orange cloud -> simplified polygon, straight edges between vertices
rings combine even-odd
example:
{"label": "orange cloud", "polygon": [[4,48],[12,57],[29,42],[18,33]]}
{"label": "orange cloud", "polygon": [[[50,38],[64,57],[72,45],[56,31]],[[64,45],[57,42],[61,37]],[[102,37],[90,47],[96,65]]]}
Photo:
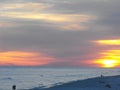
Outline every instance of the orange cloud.
{"label": "orange cloud", "polygon": [[54,61],[54,58],[53,58],[49,56],[47,56],[41,53],[40,54],[38,53],[28,52],[14,51],[11,51],[7,52],[1,52],[0,55],[0,65],[8,65],[12,66],[10,65],[21,66],[40,66],[48,64]]}
{"label": "orange cloud", "polygon": [[120,45],[120,40],[118,39],[115,39],[111,40],[102,40],[94,41],[97,43],[103,45]]}

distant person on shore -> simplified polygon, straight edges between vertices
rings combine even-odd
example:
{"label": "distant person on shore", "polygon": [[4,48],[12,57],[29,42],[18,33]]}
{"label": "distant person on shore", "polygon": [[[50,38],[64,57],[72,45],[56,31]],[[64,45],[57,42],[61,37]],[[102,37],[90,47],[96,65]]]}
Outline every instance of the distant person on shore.
{"label": "distant person on shore", "polygon": [[103,78],[104,77],[101,73],[101,78]]}
{"label": "distant person on shore", "polygon": [[16,85],[13,85],[12,88],[12,90],[16,90]]}

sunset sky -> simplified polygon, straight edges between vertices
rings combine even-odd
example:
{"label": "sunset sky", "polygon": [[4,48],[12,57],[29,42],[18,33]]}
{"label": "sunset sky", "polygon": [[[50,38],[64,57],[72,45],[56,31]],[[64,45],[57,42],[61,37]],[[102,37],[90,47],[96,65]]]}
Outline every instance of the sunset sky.
{"label": "sunset sky", "polygon": [[120,67],[120,9],[120,0],[0,0],[0,66],[34,66],[57,67],[100,67],[107,68]]}

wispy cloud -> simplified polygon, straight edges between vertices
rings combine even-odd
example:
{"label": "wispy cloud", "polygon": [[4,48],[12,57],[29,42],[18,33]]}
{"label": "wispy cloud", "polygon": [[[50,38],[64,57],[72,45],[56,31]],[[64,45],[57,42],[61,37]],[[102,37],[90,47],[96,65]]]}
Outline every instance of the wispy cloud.
{"label": "wispy cloud", "polygon": [[57,22],[87,22],[94,19],[94,16],[90,15],[78,14],[46,14],[36,13],[32,13],[18,12],[5,12],[1,14],[1,16],[6,17],[22,19],[28,19],[43,20]]}
{"label": "wispy cloud", "polygon": [[22,11],[20,10],[25,11],[33,11],[31,12],[36,11],[37,12],[43,10],[44,10],[48,8],[51,8],[53,6],[49,4],[40,3],[26,2],[24,3],[16,3],[12,4],[14,3],[8,4],[0,4],[0,6],[1,10],[8,11],[17,10],[18,11]]}
{"label": "wispy cloud", "polygon": [[96,18],[96,17],[92,15],[82,14],[58,14],[46,13],[48,14],[44,13],[38,13],[32,12],[34,13],[26,12],[5,12],[0,15],[3,17],[11,18],[15,19],[19,19],[17,20],[21,19],[28,20],[40,21],[44,21],[50,23],[54,25],[56,25],[56,27],[61,29],[64,30],[83,30],[88,28],[87,24],[86,26],[85,24],[89,23],[95,20]]}
{"label": "wispy cloud", "polygon": [[3,65],[10,64],[8,65],[22,66],[41,66],[54,62],[54,58],[48,56],[43,54],[43,53],[28,52],[20,51],[10,51],[8,52],[1,52],[0,55],[0,63],[5,64]]}

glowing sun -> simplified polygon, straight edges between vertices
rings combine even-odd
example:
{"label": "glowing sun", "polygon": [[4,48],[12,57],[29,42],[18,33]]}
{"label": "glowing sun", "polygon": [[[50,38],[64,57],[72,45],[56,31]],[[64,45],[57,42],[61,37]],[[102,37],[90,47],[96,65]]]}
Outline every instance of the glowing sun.
{"label": "glowing sun", "polygon": [[104,66],[105,67],[109,68],[117,66],[117,63],[119,63],[115,60],[103,60],[102,62]]}
{"label": "glowing sun", "polygon": [[116,60],[99,60],[95,62],[98,63],[103,67],[106,68],[113,68],[117,67],[119,62]]}
{"label": "glowing sun", "polygon": [[94,64],[98,66],[98,67],[109,68],[116,68],[120,67],[120,50],[108,50],[104,51],[99,54],[100,56],[100,58],[96,59],[94,62]]}

